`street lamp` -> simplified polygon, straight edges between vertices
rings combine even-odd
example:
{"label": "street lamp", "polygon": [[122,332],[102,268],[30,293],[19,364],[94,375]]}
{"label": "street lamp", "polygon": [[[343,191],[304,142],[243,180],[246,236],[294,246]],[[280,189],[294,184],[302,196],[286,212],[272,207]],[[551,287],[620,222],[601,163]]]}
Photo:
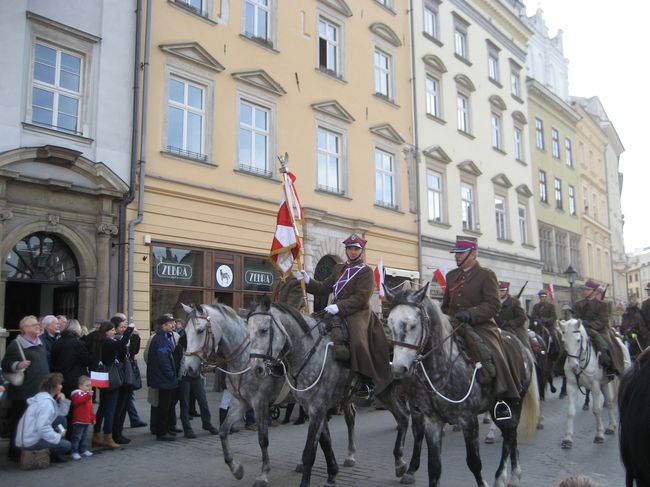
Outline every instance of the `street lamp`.
{"label": "street lamp", "polygon": [[573,308],[574,304],[574,300],[573,287],[575,280],[575,276],[577,273],[570,264],[564,272],[568,281],[570,289],[570,295],[571,307]]}

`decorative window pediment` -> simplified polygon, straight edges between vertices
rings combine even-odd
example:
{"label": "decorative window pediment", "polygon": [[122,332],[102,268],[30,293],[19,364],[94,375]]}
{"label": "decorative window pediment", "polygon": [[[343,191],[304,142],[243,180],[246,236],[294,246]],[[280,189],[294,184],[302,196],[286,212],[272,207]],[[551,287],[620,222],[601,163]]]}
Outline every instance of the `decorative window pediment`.
{"label": "decorative window pediment", "polygon": [[471,92],[475,91],[476,89],[474,84],[473,83],[470,78],[463,74],[457,74],[454,78],[454,79],[458,85],[466,89]]}
{"label": "decorative window pediment", "polygon": [[514,111],[512,114],[513,119],[517,122],[523,125],[527,125],[527,120],[524,114],[520,111]]}
{"label": "decorative window pediment", "polygon": [[226,68],[220,63],[204,48],[198,42],[187,42],[185,43],[163,44],[159,46],[162,51],[192,62],[215,72],[221,72]]}
{"label": "decorative window pediment", "polygon": [[264,70],[260,69],[260,70],[247,71],[232,73],[233,78],[248,84],[279,96],[286,94],[286,92],[282,86],[277,82]]}
{"label": "decorative window pediment", "polygon": [[442,148],[438,145],[433,145],[428,147],[423,150],[423,154],[436,160],[447,164],[451,162],[451,159]]}
{"label": "decorative window pediment", "polygon": [[402,43],[397,35],[390,27],[383,23],[378,22],[374,23],[370,26],[370,30],[375,34],[386,41],[392,45],[396,47],[401,47]]}
{"label": "decorative window pediment", "polygon": [[516,187],[516,192],[520,195],[529,198],[533,196],[533,194],[529,187],[525,184],[522,184]]}
{"label": "decorative window pediment", "polygon": [[344,0],[318,0],[323,4],[329,7],[339,13],[347,17],[351,17],[353,14],[350,8]]}
{"label": "decorative window pediment", "polygon": [[502,98],[497,95],[493,95],[489,97],[489,102],[492,107],[497,109],[503,111],[507,109],[507,107],[505,103]]}
{"label": "decorative window pediment", "polygon": [[500,173],[493,177],[491,180],[494,184],[501,186],[505,188],[509,188],[513,187],[511,182],[504,173]]}
{"label": "decorative window pediment", "polygon": [[384,138],[389,141],[398,144],[402,144],[406,142],[399,134],[390,124],[386,123],[370,127],[370,131],[374,134]]}
{"label": "decorative window pediment", "polygon": [[336,118],[345,122],[350,123],[355,121],[354,117],[336,100],[327,100],[321,102],[313,103],[311,106],[314,110],[322,113]]}
{"label": "decorative window pediment", "polygon": [[477,177],[481,175],[482,173],[480,170],[473,161],[469,160],[465,160],[467,161],[460,162],[457,166],[460,170],[467,173]]}
{"label": "decorative window pediment", "polygon": [[445,65],[441,59],[437,56],[432,54],[427,54],[422,57],[422,61],[426,64],[425,65],[441,73],[445,73],[448,71]]}

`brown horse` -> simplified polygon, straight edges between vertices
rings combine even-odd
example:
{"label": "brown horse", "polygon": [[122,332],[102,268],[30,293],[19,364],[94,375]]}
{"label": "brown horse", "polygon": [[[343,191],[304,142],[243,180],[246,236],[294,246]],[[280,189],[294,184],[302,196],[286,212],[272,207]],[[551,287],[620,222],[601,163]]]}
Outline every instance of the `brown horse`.
{"label": "brown horse", "polygon": [[620,332],[632,358],[636,358],[650,343],[650,332],[648,324],[640,309],[635,304],[629,304],[626,308],[622,316],[621,321]]}

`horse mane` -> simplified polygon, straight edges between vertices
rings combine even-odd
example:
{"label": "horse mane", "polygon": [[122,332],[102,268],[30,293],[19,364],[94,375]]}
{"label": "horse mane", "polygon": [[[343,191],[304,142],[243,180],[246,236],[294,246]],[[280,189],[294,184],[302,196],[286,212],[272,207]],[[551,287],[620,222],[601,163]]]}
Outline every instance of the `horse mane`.
{"label": "horse mane", "polygon": [[286,314],[289,314],[299,325],[301,329],[305,334],[309,334],[311,330],[309,326],[301,313],[294,307],[285,303],[281,302],[277,302],[272,304],[272,308],[273,307]]}
{"label": "horse mane", "polygon": [[424,295],[421,301],[418,302],[416,294],[419,290],[403,289],[395,294],[391,301],[391,308],[400,305],[416,306],[423,305],[430,322],[430,327],[433,331],[436,325],[440,325],[441,337],[444,341],[452,332],[452,328],[448,316],[443,313],[438,303],[430,299],[428,295]]}

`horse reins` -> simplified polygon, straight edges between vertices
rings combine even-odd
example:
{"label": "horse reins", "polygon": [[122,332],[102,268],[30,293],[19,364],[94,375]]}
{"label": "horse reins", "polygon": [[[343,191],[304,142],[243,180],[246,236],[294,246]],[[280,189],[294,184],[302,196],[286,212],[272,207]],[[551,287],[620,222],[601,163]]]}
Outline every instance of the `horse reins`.
{"label": "horse reins", "polygon": [[[587,339],[587,347],[583,349],[583,338],[582,334],[579,329],[572,332],[580,334],[580,344],[579,351],[578,355],[567,354],[567,357],[574,358],[578,360],[578,366],[580,370],[578,373],[574,372],[576,379],[576,384],[578,388],[582,395],[587,395],[580,387],[579,378],[586,369],[591,355],[591,341]],[[583,359],[583,351],[586,356],[584,360],[585,365],[583,366],[580,364]]]}

